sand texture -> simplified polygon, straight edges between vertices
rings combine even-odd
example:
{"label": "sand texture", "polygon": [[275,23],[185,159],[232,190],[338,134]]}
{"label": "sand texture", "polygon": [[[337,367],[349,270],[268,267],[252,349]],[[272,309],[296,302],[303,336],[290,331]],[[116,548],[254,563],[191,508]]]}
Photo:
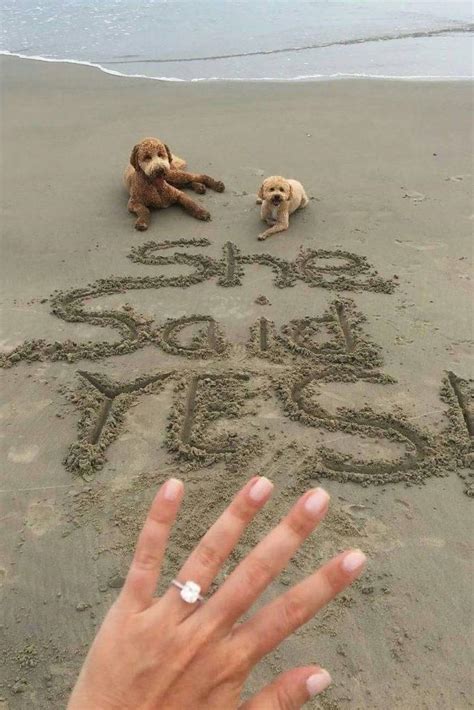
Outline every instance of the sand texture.
{"label": "sand texture", "polygon": [[[275,481],[275,497],[248,532],[223,571],[223,577],[305,489],[322,483],[333,497],[329,516],[267,593],[266,599],[287,588],[332,554],[347,547],[361,547],[371,558],[366,576],[257,667],[248,688],[253,690],[290,666],[318,661],[332,672],[335,685],[310,707],[326,710],[459,709],[474,707],[469,636],[472,610],[474,399],[472,357],[472,149],[470,84],[361,81],[297,84],[173,84],[108,76],[94,69],[2,58],[2,86],[1,443],[2,451],[0,563],[0,709],[62,709],[85,652],[104,614],[120,588],[144,513],[158,485],[171,475],[183,477],[188,492],[163,571],[165,585],[198,538],[248,476],[260,472]],[[134,142],[153,135],[161,138],[194,169],[226,182],[225,193],[189,194],[212,213],[211,223],[196,221],[176,207],[154,214],[148,232],[135,231],[120,178]],[[262,226],[255,197],[263,177],[273,173],[299,179],[311,199],[307,208],[291,216],[289,231],[259,243]]]}

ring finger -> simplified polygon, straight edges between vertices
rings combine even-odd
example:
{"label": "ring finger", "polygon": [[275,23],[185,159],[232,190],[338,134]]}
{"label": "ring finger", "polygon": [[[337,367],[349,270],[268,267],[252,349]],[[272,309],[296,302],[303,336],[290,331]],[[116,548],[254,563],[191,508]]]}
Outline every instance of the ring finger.
{"label": "ring finger", "polygon": [[[195,549],[184,564],[176,578],[182,585],[187,581],[193,581],[200,586],[202,595],[206,593],[218,572],[234,548],[247,526],[269,498],[272,492],[273,484],[266,477],[254,477],[239,491],[231,503],[203,537]],[[188,604],[180,599],[180,591],[173,585],[163,595],[160,606],[171,605],[180,620],[187,618],[196,608],[195,604]]]}

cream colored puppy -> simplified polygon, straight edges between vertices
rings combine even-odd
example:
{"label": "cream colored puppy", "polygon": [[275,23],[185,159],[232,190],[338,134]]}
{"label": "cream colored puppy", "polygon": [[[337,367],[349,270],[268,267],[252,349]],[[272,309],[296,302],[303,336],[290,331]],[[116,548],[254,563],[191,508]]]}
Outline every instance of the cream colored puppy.
{"label": "cream colored puppy", "polygon": [[296,211],[297,209],[306,207],[309,201],[304,189],[301,183],[293,179],[286,179],[281,176],[272,176],[265,179],[262,184],[258,193],[257,204],[261,204],[261,217],[270,227],[259,235],[258,239],[263,240],[274,234],[287,230],[289,226],[289,215]]}

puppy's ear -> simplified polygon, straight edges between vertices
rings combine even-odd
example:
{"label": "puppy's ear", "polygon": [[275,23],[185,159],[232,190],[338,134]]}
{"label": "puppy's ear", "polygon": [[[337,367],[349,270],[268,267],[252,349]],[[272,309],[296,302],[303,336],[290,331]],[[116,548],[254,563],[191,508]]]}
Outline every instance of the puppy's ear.
{"label": "puppy's ear", "polygon": [[130,162],[131,164],[135,169],[137,172],[140,168],[138,161],[138,156],[139,144],[136,144],[133,149],[130,158]]}
{"label": "puppy's ear", "polygon": [[164,146],[167,153],[168,159],[171,166],[172,160],[172,154],[168,146],[165,144]]}
{"label": "puppy's ear", "polygon": [[293,195],[293,191],[292,187],[290,183],[288,183],[289,189],[288,201],[292,199]]}
{"label": "puppy's ear", "polygon": [[263,191],[264,189],[263,183],[262,183],[257,194],[257,197],[263,201],[264,197]]}

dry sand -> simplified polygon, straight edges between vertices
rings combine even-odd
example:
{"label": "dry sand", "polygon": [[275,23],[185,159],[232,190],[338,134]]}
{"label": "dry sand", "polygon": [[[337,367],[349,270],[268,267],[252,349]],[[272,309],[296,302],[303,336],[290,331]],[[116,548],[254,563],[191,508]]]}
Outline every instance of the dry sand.
{"label": "dry sand", "polygon": [[[371,560],[365,577],[257,668],[249,688],[256,688],[286,667],[315,661],[332,670],[335,685],[313,707],[336,709],[472,708],[470,625],[472,618],[472,482],[472,308],[471,231],[473,226],[471,84],[360,81],[302,84],[172,84],[107,76],[91,68],[1,59],[3,108],[2,374],[1,441],[4,466],[1,489],[0,592],[2,599],[0,709],[61,708],[94,632],[122,582],[138,528],[157,485],[170,475],[181,475],[189,491],[164,570],[165,583],[189,549],[247,476],[258,471],[276,481],[275,498],[239,547],[224,574],[306,487],[322,482],[333,496],[329,517],[267,594],[271,597],[311,571],[324,558],[351,545],[365,549]],[[193,167],[225,181],[226,192],[195,197],[212,212],[213,222],[201,224],[175,208],[155,214],[147,234],[135,232],[120,177],[133,143],[148,134],[162,138]],[[292,215],[290,231],[260,244],[256,238],[261,228],[255,193],[263,176],[278,173],[301,180],[312,199],[306,211]]]}

